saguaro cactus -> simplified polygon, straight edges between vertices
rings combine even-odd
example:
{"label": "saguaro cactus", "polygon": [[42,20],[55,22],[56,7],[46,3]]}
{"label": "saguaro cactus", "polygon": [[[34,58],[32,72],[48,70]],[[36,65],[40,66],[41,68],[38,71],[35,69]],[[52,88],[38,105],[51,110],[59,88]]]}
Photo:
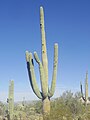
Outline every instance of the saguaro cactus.
{"label": "saguaro cactus", "polygon": [[12,80],[10,80],[9,89],[8,103],[8,118],[9,120],[13,120],[13,119],[14,111],[13,113],[14,107],[14,81]]}
{"label": "saguaro cactus", "polygon": [[86,76],[85,83],[85,100],[87,103],[88,99],[88,72],[86,72]]}
{"label": "saguaro cactus", "polygon": [[87,105],[88,99],[88,72],[86,72],[85,85],[85,97],[83,94],[82,83],[80,84],[81,92],[82,99],[83,99],[86,105]]}
{"label": "saguaro cactus", "polygon": [[41,35],[42,51],[42,63],[40,60],[36,52],[34,52],[34,57],[39,66],[40,77],[41,87],[41,91],[40,91],[38,86],[37,83],[34,70],[34,65],[32,55],[32,53],[31,53],[27,51],[26,50],[26,55],[27,67],[30,81],[31,85],[32,88],[34,93],[35,93],[38,98],[42,99],[43,105],[43,114],[45,115],[50,114],[50,99],[53,95],[55,90],[56,82],[57,72],[58,56],[58,46],[57,42],[54,46],[54,58],[53,71],[52,80],[51,87],[49,90],[48,79],[48,61],[47,57],[46,42],[45,32],[44,23],[44,14],[43,7],[40,7],[40,23]]}

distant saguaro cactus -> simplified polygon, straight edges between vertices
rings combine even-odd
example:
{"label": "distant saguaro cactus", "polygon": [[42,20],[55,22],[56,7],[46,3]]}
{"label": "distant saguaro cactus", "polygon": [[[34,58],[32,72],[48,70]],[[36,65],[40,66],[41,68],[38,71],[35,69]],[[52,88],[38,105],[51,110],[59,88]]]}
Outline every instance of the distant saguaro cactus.
{"label": "distant saguaro cactus", "polygon": [[54,58],[53,71],[52,80],[51,87],[49,90],[48,79],[48,61],[47,57],[46,42],[45,32],[44,23],[44,14],[43,7],[40,7],[40,25],[41,33],[42,49],[42,63],[40,60],[36,52],[34,52],[34,57],[39,66],[40,77],[41,87],[41,91],[40,91],[38,86],[36,80],[34,69],[34,65],[32,55],[32,53],[30,53],[27,51],[26,50],[26,55],[27,67],[30,81],[31,85],[32,88],[34,93],[35,93],[38,98],[42,99],[43,105],[43,115],[49,115],[50,113],[50,99],[53,95],[55,90],[56,82],[57,72],[58,56],[58,46],[57,42],[54,46]]}
{"label": "distant saguaro cactus", "polygon": [[82,99],[84,100],[85,104],[86,105],[87,105],[88,99],[88,72],[86,72],[85,85],[85,97],[83,94],[82,83],[80,83],[81,93]]}
{"label": "distant saguaro cactus", "polygon": [[9,89],[8,102],[7,100],[8,104],[8,120],[13,120],[14,111],[13,113],[14,109],[14,81],[12,80],[10,80]]}

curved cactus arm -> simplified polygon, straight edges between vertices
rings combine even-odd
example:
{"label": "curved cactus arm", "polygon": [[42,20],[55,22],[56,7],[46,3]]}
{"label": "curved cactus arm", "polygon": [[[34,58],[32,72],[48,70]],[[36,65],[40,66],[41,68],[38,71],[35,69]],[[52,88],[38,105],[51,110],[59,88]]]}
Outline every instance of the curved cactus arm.
{"label": "curved cactus arm", "polygon": [[34,57],[39,66],[40,78],[41,84],[42,94],[42,95],[45,99],[48,95],[48,93],[46,87],[47,89],[46,82],[44,74],[44,70],[41,62],[36,52],[34,52]]}
{"label": "curved cactus arm", "polygon": [[80,81],[80,83],[81,95],[82,98],[85,102],[85,99],[83,95],[83,91],[82,84]]}
{"label": "curved cactus arm", "polygon": [[27,67],[30,81],[31,86],[33,91],[36,95],[38,98],[42,99],[42,95],[40,91],[39,90],[36,80],[35,76],[34,67],[32,56],[32,53],[30,53],[27,51],[26,50],[26,55]]}
{"label": "curved cactus arm", "polygon": [[57,70],[58,58],[58,45],[57,42],[54,46],[54,59],[53,70],[53,74],[52,79],[51,88],[50,88],[48,96],[51,97],[52,97],[55,91],[56,81],[57,74]]}
{"label": "curved cactus arm", "polygon": [[40,66],[42,66],[42,64],[38,56],[37,52],[34,52],[34,57],[36,61],[39,65]]}
{"label": "curved cactus arm", "polygon": [[80,83],[81,95],[83,98],[83,93],[82,84],[80,81]]}

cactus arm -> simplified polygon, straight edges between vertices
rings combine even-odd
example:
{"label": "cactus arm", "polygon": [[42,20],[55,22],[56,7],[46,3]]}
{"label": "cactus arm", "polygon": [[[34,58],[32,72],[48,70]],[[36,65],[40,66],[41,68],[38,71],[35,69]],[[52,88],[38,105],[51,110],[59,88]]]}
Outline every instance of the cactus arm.
{"label": "cactus arm", "polygon": [[44,74],[44,70],[41,62],[40,61],[40,60],[36,52],[34,52],[34,57],[39,66],[40,78],[41,84],[42,94],[45,99],[48,95],[46,89],[47,85],[46,87],[46,83]]}
{"label": "cactus arm", "polygon": [[32,54],[27,51],[26,50],[26,55],[27,67],[30,81],[31,86],[33,91],[36,95],[38,98],[42,99],[42,96],[40,91],[39,90],[36,80],[35,76],[34,67],[32,56]]}
{"label": "cactus arm", "polygon": [[51,87],[49,91],[49,97],[52,97],[55,91],[56,81],[57,74],[57,70],[58,58],[58,44],[55,44],[54,47],[54,58],[53,71],[52,80]]}
{"label": "cactus arm", "polygon": [[80,83],[81,95],[83,98],[83,93],[82,84],[80,81]]}
{"label": "cactus arm", "polygon": [[83,91],[82,84],[80,81],[80,83],[81,95],[82,98],[85,102],[85,99],[83,95]]}
{"label": "cactus arm", "polygon": [[38,56],[37,52],[34,52],[34,57],[36,61],[39,65],[40,66],[42,66],[42,64]]}
{"label": "cactus arm", "polygon": [[40,7],[40,26],[41,32],[42,46],[42,63],[44,70],[45,78],[45,82],[47,87],[46,88],[47,94],[48,92],[48,61],[47,57],[46,44],[45,30],[44,25],[44,14],[43,7]]}

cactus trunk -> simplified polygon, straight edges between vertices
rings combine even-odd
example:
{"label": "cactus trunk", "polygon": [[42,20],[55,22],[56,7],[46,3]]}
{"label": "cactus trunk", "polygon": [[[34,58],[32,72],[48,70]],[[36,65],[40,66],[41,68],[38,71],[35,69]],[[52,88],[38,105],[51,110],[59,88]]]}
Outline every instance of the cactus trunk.
{"label": "cactus trunk", "polygon": [[47,92],[45,94],[45,98],[47,96],[48,92],[48,61],[47,57],[46,44],[46,38],[45,33],[44,20],[44,14],[43,7],[40,7],[40,25],[41,33],[42,47],[42,63],[44,71],[45,79],[45,85],[46,89],[43,91]]}
{"label": "cactus trunk", "polygon": [[13,116],[14,112],[13,113],[14,109],[14,81],[12,79],[10,82],[9,88],[9,92],[8,105],[8,112],[9,116],[8,114],[8,120],[13,120]]}
{"label": "cactus trunk", "polygon": [[85,102],[87,106],[88,98],[88,72],[86,72],[86,76],[85,83]]}
{"label": "cactus trunk", "polygon": [[42,110],[43,114],[43,116],[45,120],[48,116],[49,118],[50,112],[50,100],[47,96],[43,101],[42,99],[43,105],[43,110],[42,108],[43,112]]}
{"label": "cactus trunk", "polygon": [[50,89],[49,90],[48,79],[48,60],[47,56],[46,43],[45,31],[44,24],[44,14],[43,7],[40,7],[40,21],[41,37],[41,41],[42,45],[41,43],[42,49],[41,51],[42,55],[42,61],[40,61],[40,60],[37,53],[35,51],[34,54],[34,58],[38,64],[39,68],[40,76],[41,87],[41,91],[40,91],[36,81],[34,69],[34,65],[32,55],[32,53],[28,53],[30,52],[26,51],[26,56],[27,66],[29,77],[30,83],[33,91],[36,95],[38,98],[42,99],[43,107],[42,106],[43,114],[43,115],[46,119],[46,115],[47,117],[50,113],[50,99],[53,95],[55,91],[56,82],[57,72],[58,56],[58,44],[55,44],[54,47],[54,56],[53,71],[52,80]]}

